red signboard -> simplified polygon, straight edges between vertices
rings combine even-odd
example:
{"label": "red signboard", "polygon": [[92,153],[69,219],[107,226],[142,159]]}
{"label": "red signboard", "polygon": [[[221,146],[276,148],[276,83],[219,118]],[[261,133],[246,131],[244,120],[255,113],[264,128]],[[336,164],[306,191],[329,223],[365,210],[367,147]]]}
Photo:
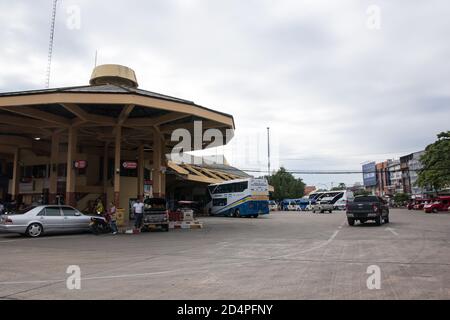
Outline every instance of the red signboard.
{"label": "red signboard", "polygon": [[79,169],[85,169],[87,166],[87,161],[85,160],[76,160],[78,161],[74,161],[74,168]]}
{"label": "red signboard", "polygon": [[136,169],[137,167],[137,162],[129,161],[125,161],[127,162],[123,162],[122,166],[124,167],[122,168],[129,169]]}

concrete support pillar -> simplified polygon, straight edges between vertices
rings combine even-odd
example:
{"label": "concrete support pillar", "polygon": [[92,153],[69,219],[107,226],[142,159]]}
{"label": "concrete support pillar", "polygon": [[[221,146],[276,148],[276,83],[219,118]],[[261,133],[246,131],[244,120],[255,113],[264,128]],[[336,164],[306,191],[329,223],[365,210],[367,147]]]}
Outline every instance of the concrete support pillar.
{"label": "concrete support pillar", "polygon": [[7,171],[6,169],[7,165],[7,161],[4,159],[0,159],[0,164],[1,170],[0,175],[6,175]]}
{"label": "concrete support pillar", "polygon": [[114,203],[117,208],[121,207],[120,206],[120,181],[121,159],[121,141],[122,129],[119,125],[114,132],[116,133],[115,140],[115,156],[114,177]]}
{"label": "concrete support pillar", "polygon": [[161,151],[161,166],[165,168],[165,169],[161,171],[161,197],[165,198],[166,194],[166,175],[165,171],[167,166],[166,161],[166,154],[165,141],[163,136],[162,135],[162,139],[161,144],[162,142]]}
{"label": "concrete support pillar", "polygon": [[138,165],[137,194],[137,198],[143,200],[144,198],[144,174],[145,166],[144,149],[144,145],[141,144],[138,149]]}
{"label": "concrete support pillar", "polygon": [[50,166],[49,189],[49,204],[56,204],[57,202],[56,198],[57,194],[57,181],[58,175],[59,155],[60,133],[53,133],[52,136],[51,154],[50,159]]}
{"label": "concrete support pillar", "polygon": [[108,150],[109,144],[110,143],[106,142],[104,147],[103,160],[103,189],[105,205],[108,205],[108,201],[107,197],[108,191],[108,174],[109,154]]}
{"label": "concrete support pillar", "polygon": [[153,131],[153,159],[152,174],[152,178],[153,186],[152,184],[153,193],[153,197],[161,197],[162,194],[161,189],[161,160],[162,158],[161,153],[162,147],[162,143],[159,130],[155,129]]}
{"label": "concrete support pillar", "polygon": [[20,150],[21,149],[17,148],[14,150],[13,165],[13,169],[12,184],[11,195],[13,200],[17,200],[19,193],[19,189],[20,171],[19,173],[20,167],[19,161],[20,159]]}
{"label": "concrete support pillar", "polygon": [[75,187],[76,185],[76,170],[74,167],[74,162],[76,159],[77,137],[77,127],[70,127],[68,131],[68,138],[67,161],[67,166],[66,189],[66,199],[65,204],[76,207]]}

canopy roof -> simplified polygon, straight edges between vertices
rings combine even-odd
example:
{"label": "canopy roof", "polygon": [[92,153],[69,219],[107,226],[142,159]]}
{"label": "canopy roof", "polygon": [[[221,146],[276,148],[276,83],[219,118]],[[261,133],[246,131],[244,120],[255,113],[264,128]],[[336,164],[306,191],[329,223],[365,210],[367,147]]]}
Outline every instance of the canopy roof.
{"label": "canopy roof", "polygon": [[[80,137],[80,143],[85,143],[89,145],[103,145],[105,141],[113,141],[114,137],[112,133],[116,126],[123,126],[123,139],[131,149],[146,141],[151,140],[153,128],[157,128],[166,138],[168,146],[172,146],[178,142],[170,143],[170,136],[173,130],[183,127],[193,133],[193,122],[201,119],[203,129],[215,128],[221,130],[225,136],[226,129],[234,131],[234,120],[231,115],[200,106],[191,101],[136,88],[114,84],[81,86],[0,93],[0,136],[9,135],[45,140],[50,138],[53,131],[60,131],[64,136],[64,131],[71,126],[79,127]],[[206,147],[208,143],[204,143],[201,147]]]}
{"label": "canopy roof", "polygon": [[209,165],[204,163],[200,165],[188,164],[177,164],[171,161],[168,161],[168,167],[172,172],[186,180],[200,182],[210,184],[218,183],[226,181],[239,179],[251,177],[248,174],[234,167],[228,165],[210,164]]}

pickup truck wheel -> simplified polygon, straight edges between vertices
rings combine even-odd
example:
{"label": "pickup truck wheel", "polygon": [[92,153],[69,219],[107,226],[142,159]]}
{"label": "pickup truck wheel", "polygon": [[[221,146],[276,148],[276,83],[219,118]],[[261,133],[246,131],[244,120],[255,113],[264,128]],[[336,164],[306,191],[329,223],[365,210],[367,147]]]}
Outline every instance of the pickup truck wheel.
{"label": "pickup truck wheel", "polygon": [[350,226],[354,226],[355,222],[355,220],[351,218],[346,219],[348,220],[349,227]]}
{"label": "pickup truck wheel", "polygon": [[381,215],[377,217],[375,221],[378,226],[382,225],[383,219]]}

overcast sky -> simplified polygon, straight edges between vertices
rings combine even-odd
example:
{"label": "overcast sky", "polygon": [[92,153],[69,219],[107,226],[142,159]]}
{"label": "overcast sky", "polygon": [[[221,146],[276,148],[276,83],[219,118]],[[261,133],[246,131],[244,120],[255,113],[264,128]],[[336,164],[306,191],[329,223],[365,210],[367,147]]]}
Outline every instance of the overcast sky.
{"label": "overcast sky", "polygon": [[[245,169],[265,169],[266,127],[270,126],[272,137],[272,168],[281,165],[293,170],[360,169],[363,162],[395,157],[420,150],[433,141],[439,131],[450,130],[450,3],[446,1],[371,1],[231,0],[223,1],[203,0],[117,1],[59,0],[51,81],[50,87],[81,85],[87,84],[94,64],[95,51],[98,50],[98,64],[115,63],[127,65],[135,70],[141,88],[192,100],[201,105],[234,115],[237,127],[231,163]],[[0,92],[44,87],[52,0],[0,0]],[[362,175],[303,175],[304,182],[322,187],[333,183],[362,181]],[[249,153],[252,159],[242,160],[242,146],[256,144],[257,148]],[[379,8],[380,20],[372,20],[377,17],[372,8]],[[75,15],[79,9],[80,19]]]}

